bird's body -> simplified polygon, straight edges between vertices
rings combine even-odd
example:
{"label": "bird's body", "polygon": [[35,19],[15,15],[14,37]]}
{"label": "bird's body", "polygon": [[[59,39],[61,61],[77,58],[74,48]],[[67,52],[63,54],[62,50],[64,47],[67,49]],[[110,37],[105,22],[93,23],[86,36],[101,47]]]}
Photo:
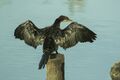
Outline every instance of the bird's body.
{"label": "bird's body", "polygon": [[72,21],[67,17],[65,16],[62,16],[58,17],[52,25],[44,28],[40,29],[35,26],[32,21],[28,20],[25,22],[19,25],[15,30],[14,36],[17,38],[18,38],[25,41],[25,43],[35,48],[39,45],[42,44],[43,44],[43,53],[44,53],[42,57],[39,65],[39,69],[44,68],[44,67],[48,60],[49,56],[50,55],[55,51],[57,52],[55,53],[59,53],[56,51],[58,50],[58,46],[63,47],[65,49],[75,46],[78,42],[93,42],[96,38],[96,34],[92,31],[86,27],[82,25],[77,23],[78,22],[73,22],[68,25],[65,29],[60,29],[60,23],[64,21],[64,20],[68,21]]}
{"label": "bird's body", "polygon": [[57,46],[53,38],[51,37],[53,36],[47,36],[44,41],[43,46],[43,53],[44,53],[39,64],[39,68],[40,70],[43,66],[44,69],[45,65],[46,64],[47,64],[49,57],[55,50],[57,54],[58,46],[58,44]]}

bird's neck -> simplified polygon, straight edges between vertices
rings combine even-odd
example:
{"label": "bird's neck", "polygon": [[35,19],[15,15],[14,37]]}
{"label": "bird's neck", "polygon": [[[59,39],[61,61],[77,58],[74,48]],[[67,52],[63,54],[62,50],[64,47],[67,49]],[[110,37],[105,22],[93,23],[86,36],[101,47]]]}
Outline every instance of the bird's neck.
{"label": "bird's neck", "polygon": [[61,21],[58,19],[57,18],[53,24],[53,27],[60,27],[60,25]]}

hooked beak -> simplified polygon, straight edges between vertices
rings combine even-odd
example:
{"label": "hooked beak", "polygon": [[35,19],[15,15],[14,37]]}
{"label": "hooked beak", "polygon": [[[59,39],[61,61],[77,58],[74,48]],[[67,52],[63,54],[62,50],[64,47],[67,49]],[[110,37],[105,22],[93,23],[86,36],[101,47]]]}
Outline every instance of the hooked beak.
{"label": "hooked beak", "polygon": [[64,22],[72,22],[72,20],[70,19],[66,20],[62,21]]}

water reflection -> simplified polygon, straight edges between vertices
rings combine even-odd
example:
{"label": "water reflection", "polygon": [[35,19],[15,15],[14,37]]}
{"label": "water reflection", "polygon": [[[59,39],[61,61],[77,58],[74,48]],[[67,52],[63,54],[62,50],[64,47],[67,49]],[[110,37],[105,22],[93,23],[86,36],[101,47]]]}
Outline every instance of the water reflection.
{"label": "water reflection", "polygon": [[68,4],[69,10],[71,13],[71,14],[75,14],[73,13],[77,11],[78,12],[83,11],[83,9],[85,5],[85,1],[83,0],[68,0]]}
{"label": "water reflection", "polygon": [[[61,14],[64,14],[69,16],[73,19],[87,26],[98,34],[98,37],[94,44],[89,44],[89,43],[77,45],[74,47],[65,51],[63,49],[59,50],[65,55],[66,61],[65,70],[65,74],[66,80],[74,80],[72,79],[81,80],[96,80],[100,77],[100,80],[110,80],[109,71],[112,64],[116,61],[120,61],[120,36],[118,35],[120,32],[120,9],[119,11],[120,4],[120,0],[0,0],[0,32],[1,39],[0,40],[0,49],[1,47],[0,54],[0,80],[44,80],[45,76],[45,71],[38,71],[37,69],[39,61],[40,58],[42,53],[40,49],[42,48],[38,48],[37,50],[32,49],[34,48],[29,47],[19,40],[15,40],[13,34],[14,29],[22,22],[28,19],[32,20],[39,27],[43,27],[52,23],[55,18]],[[80,14],[83,13],[84,11],[84,14]],[[73,15],[72,17],[70,16]]]}
{"label": "water reflection", "polygon": [[9,0],[0,0],[0,8],[5,5],[10,4],[12,2]]}
{"label": "water reflection", "polygon": [[46,4],[50,4],[52,2],[48,0],[45,0],[41,3]]}

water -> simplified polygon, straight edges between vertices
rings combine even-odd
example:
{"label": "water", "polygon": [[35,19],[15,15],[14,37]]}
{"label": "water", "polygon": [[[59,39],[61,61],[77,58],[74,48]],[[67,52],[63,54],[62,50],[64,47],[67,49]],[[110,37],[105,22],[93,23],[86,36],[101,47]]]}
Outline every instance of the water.
{"label": "water", "polygon": [[83,44],[79,44],[74,47],[69,49],[65,51],[63,49],[59,49],[59,53],[60,52],[65,54],[65,79],[68,80],[110,80],[109,72],[111,67],[115,62],[120,61],[120,49],[119,51],[120,45],[120,35],[119,37],[120,29],[120,11],[119,9],[120,5],[120,1],[118,0],[51,0],[53,1],[47,0],[1,0],[0,3],[0,37],[1,35],[0,42],[0,80],[45,80],[45,69],[44,69],[40,71],[38,69],[38,64],[42,54],[42,49],[40,46],[35,50],[31,47],[28,46],[22,41],[14,39],[13,32],[14,34],[14,29],[21,23],[29,19],[33,21],[38,27],[44,27],[48,25],[51,25],[55,19],[56,18],[60,15],[66,15],[68,16],[75,21],[76,21],[85,25],[92,30],[97,33],[97,39],[93,44],[87,43]]}

